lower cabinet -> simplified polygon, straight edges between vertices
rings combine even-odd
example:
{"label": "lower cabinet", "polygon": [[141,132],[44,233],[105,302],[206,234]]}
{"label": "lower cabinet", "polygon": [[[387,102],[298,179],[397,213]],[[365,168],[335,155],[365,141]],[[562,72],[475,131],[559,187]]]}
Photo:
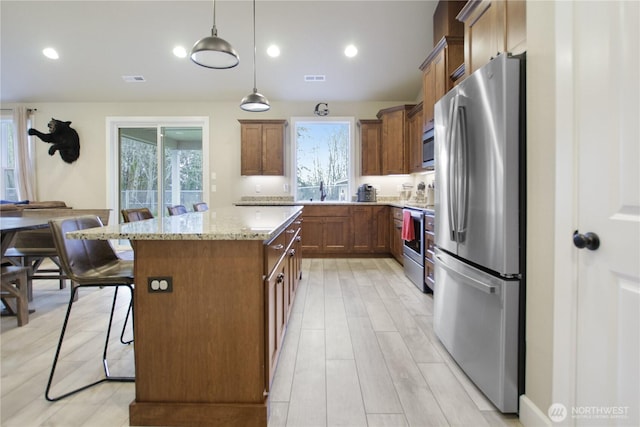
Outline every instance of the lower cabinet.
{"label": "lower cabinet", "polygon": [[435,248],[435,233],[434,235],[435,227],[435,218],[434,214],[425,213],[425,234],[424,238],[425,252],[425,257],[424,261],[425,267],[425,275],[424,279],[427,286],[433,291],[435,284],[434,254]]}
{"label": "lower cabinet", "polygon": [[391,207],[390,230],[390,251],[393,257],[402,265],[404,261],[403,256],[402,225],[403,212],[401,208]]}
{"label": "lower cabinet", "polygon": [[301,250],[302,218],[298,217],[281,233],[265,245],[266,274],[265,285],[265,298],[266,378],[267,392],[270,390],[284,336],[302,271],[302,255]]}
{"label": "lower cabinet", "polygon": [[337,206],[333,205],[319,206],[305,206],[304,211],[304,233],[302,236],[302,249],[305,254],[310,255],[321,255],[330,253],[343,254],[350,250],[350,238],[351,234],[349,206]]}

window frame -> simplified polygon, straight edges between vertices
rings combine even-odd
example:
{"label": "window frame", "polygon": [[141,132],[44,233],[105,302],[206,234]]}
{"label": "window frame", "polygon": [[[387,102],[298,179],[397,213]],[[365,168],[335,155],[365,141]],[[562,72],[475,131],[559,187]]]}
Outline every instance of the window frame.
{"label": "window frame", "polygon": [[322,117],[314,116],[298,116],[296,117],[291,117],[289,121],[291,125],[290,128],[291,154],[290,171],[292,183],[292,194],[295,201],[305,201],[297,199],[298,190],[297,169],[297,133],[296,131],[298,123],[315,122],[345,122],[349,124],[349,141],[348,145],[349,149],[348,191],[345,202],[350,202],[353,194],[355,194],[357,162],[356,143],[356,122],[355,117],[351,116]]}

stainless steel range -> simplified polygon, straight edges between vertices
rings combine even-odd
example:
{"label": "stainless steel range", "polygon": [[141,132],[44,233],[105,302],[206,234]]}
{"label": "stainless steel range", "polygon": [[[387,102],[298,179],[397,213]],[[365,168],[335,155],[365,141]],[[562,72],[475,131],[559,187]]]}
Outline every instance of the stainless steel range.
{"label": "stainless steel range", "polygon": [[420,209],[404,208],[403,213],[408,212],[413,223],[414,237],[412,240],[403,240],[404,272],[407,277],[423,292],[429,292],[429,288],[425,285],[424,274],[424,258],[425,254],[424,239],[424,212]]}

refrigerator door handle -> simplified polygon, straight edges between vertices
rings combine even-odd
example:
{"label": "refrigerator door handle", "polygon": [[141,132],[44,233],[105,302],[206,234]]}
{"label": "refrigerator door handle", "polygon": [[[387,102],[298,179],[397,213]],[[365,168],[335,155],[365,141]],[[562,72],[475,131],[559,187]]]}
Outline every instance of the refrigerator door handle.
{"label": "refrigerator door handle", "polygon": [[466,108],[463,105],[458,107],[457,121],[456,125],[459,126],[458,135],[458,148],[459,152],[458,165],[459,171],[458,197],[457,214],[458,224],[456,222],[457,242],[461,243],[465,241],[466,230],[467,226],[468,202],[468,186],[469,172],[468,167],[469,163],[468,158],[469,149],[468,144]]}
{"label": "refrigerator door handle", "polygon": [[441,267],[448,271],[451,274],[456,275],[462,278],[465,283],[479,290],[488,294],[498,294],[498,286],[493,285],[484,283],[459,271],[459,270],[447,264],[446,262],[440,254],[436,253],[435,256],[439,262]]}
{"label": "refrigerator door handle", "polygon": [[450,227],[450,239],[457,243],[457,230],[456,228],[458,219],[457,210],[458,195],[457,182],[457,175],[456,171],[457,165],[457,155],[456,130],[458,103],[458,96],[457,94],[450,100],[448,125],[446,140],[446,144],[449,154],[448,177],[449,185],[447,185],[448,199],[448,211]]}

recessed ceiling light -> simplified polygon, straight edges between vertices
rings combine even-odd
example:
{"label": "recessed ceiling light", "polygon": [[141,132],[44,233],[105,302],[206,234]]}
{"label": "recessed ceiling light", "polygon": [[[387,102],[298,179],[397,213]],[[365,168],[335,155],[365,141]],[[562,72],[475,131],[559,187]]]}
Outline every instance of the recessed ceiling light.
{"label": "recessed ceiling light", "polygon": [[267,53],[269,56],[274,58],[279,56],[280,55],[280,51],[279,47],[275,45],[268,46]]}
{"label": "recessed ceiling light", "polygon": [[344,53],[347,57],[352,57],[356,56],[358,52],[357,48],[353,45],[349,45],[345,48]]}
{"label": "recessed ceiling light", "polygon": [[59,56],[56,50],[53,48],[48,47],[48,48],[43,49],[42,53],[48,58],[53,59],[59,59]]}
{"label": "recessed ceiling light", "polygon": [[185,48],[181,46],[176,46],[175,48],[174,46],[173,53],[174,55],[179,58],[184,58],[187,56],[187,52]]}

